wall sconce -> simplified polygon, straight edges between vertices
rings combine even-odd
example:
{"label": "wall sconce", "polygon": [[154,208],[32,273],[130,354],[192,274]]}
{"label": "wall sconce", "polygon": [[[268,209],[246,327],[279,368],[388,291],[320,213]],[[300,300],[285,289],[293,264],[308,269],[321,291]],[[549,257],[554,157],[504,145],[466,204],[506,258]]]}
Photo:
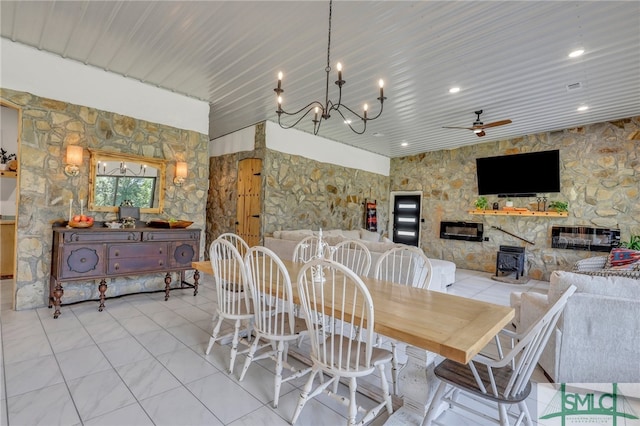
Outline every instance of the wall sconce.
{"label": "wall sconce", "polygon": [[176,186],[182,186],[187,176],[187,164],[186,162],[178,161],[177,163],[176,161],[176,166],[175,177],[173,181]]}
{"label": "wall sconce", "polygon": [[68,145],[66,152],[66,162],[67,164],[64,169],[64,173],[69,177],[73,177],[77,176],[80,172],[79,166],[83,163],[83,148],[78,145]]}

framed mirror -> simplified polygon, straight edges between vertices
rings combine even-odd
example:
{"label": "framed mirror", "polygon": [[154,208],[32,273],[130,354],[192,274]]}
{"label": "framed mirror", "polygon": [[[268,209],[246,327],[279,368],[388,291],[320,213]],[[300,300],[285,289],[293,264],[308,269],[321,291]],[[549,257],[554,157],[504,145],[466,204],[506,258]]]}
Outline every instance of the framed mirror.
{"label": "framed mirror", "polygon": [[166,166],[165,160],[115,152],[95,150],[89,150],[90,154],[89,193],[88,207],[90,211],[111,212],[117,212],[120,205],[129,205],[140,208],[140,213],[162,213],[164,202]]}

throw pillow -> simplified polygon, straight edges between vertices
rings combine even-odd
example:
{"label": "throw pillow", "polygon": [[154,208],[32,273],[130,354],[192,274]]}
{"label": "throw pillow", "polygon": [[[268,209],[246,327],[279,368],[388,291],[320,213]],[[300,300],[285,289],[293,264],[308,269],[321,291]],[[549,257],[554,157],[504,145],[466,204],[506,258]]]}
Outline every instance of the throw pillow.
{"label": "throw pillow", "polygon": [[365,241],[372,242],[379,242],[380,240],[380,234],[379,234],[375,232],[369,231],[365,229],[360,229],[360,239]]}
{"label": "throw pillow", "polygon": [[640,261],[640,251],[636,250],[629,249],[623,248],[613,248],[610,253],[605,268],[609,268],[618,267],[626,265],[635,263]]}

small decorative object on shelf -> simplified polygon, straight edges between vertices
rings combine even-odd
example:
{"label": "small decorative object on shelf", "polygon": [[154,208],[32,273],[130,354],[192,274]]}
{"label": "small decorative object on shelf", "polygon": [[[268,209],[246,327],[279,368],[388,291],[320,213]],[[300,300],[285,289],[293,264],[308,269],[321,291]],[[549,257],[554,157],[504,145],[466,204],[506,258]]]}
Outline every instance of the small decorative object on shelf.
{"label": "small decorative object on shelf", "polygon": [[505,201],[505,206],[508,207],[513,207],[513,202],[512,200],[508,198],[506,202]]}
{"label": "small decorative object on shelf", "polygon": [[0,148],[0,170],[7,170],[9,169],[9,165],[8,163],[12,160],[17,159],[17,157],[15,153],[11,154],[8,154],[7,151],[2,148]]}
{"label": "small decorative object on shelf", "polygon": [[475,205],[476,209],[481,210],[486,210],[489,204],[487,198],[483,196],[481,196],[475,201]]}
{"label": "small decorative object on shelf", "polygon": [[549,209],[558,212],[567,212],[568,210],[568,202],[558,201],[551,201],[548,206]]}

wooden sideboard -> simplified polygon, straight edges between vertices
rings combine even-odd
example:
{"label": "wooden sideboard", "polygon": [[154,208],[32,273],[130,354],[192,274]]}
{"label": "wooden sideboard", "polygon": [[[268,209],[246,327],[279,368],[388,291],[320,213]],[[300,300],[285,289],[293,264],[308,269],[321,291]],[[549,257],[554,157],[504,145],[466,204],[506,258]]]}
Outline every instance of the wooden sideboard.
{"label": "wooden sideboard", "polygon": [[198,293],[197,282],[190,284],[185,282],[184,271],[192,269],[191,262],[199,260],[200,229],[164,229],[144,227],[117,229],[106,228],[97,223],[92,228],[71,228],[64,226],[54,226],[50,283],[49,308],[55,307],[54,318],[59,316],[64,291],[62,286],[63,282],[99,279],[100,304],[98,310],[102,311],[104,307],[105,293],[107,289],[106,279],[111,277],[138,275],[165,272],[165,302],[169,297],[172,272],[180,271],[180,288],[187,286],[194,288],[194,296]]}

